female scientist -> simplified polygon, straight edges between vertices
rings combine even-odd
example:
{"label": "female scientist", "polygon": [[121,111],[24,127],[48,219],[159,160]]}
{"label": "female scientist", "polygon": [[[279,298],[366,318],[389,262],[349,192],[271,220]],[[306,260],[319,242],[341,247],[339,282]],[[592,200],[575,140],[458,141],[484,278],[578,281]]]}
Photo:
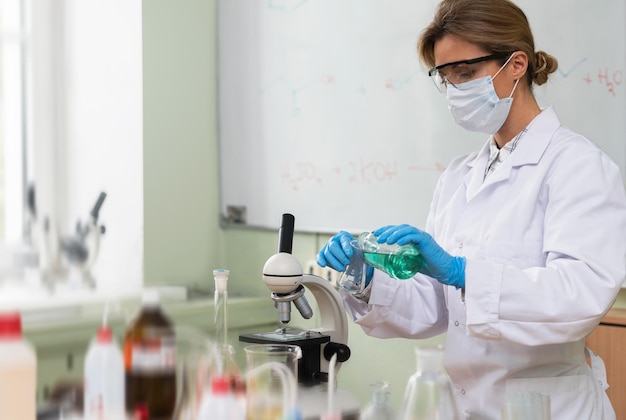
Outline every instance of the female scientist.
{"label": "female scientist", "polygon": [[[403,337],[420,339],[446,333],[444,364],[455,388],[458,405],[467,419],[499,419],[505,393],[532,391],[550,395],[552,419],[612,419],[616,417],[604,391],[607,387],[602,360],[585,348],[585,340],[612,305],[626,275],[626,201],[622,177],[616,164],[591,141],[562,127],[553,108],[540,109],[533,95],[532,84],[542,85],[557,67],[557,59],[542,51],[535,52],[533,38],[525,13],[509,0],[442,0],[430,25],[420,34],[418,51],[438,89],[445,93],[453,120],[467,130],[492,134],[480,150],[453,160],[438,181],[424,232],[410,225],[386,226],[375,230],[379,243],[416,244],[426,261],[421,272],[408,281],[398,281],[376,269],[364,293],[358,297],[342,292],[347,310],[368,335],[384,338]],[[352,253],[349,243],[354,237],[343,231],[334,235],[318,254],[318,264],[343,271]]]}

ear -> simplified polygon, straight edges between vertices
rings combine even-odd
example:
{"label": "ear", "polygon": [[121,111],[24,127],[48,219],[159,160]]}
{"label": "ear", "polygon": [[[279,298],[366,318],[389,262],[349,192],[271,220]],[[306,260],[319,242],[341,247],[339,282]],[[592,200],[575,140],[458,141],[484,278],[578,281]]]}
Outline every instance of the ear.
{"label": "ear", "polygon": [[528,57],[526,53],[522,51],[518,51],[514,53],[510,63],[511,74],[515,80],[522,79],[526,73],[528,68]]}

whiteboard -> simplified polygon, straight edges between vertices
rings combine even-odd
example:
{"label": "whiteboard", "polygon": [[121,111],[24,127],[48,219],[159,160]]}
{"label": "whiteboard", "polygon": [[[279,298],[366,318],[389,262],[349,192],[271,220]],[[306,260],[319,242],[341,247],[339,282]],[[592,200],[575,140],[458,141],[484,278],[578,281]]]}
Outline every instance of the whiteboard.
{"label": "whiteboard", "polygon": [[[488,136],[467,132],[456,125],[449,114],[444,94],[439,93],[419,62],[416,47],[419,32],[431,21],[438,0],[220,0],[218,4],[218,80],[221,218],[228,223],[278,229],[282,213],[294,213],[297,231],[331,233],[341,229],[358,232],[388,224],[407,223],[423,228],[438,177],[452,158],[480,148]],[[626,165],[626,92],[624,76],[626,65],[626,8],[624,0],[552,0],[548,1],[520,0],[516,2],[527,13],[535,38],[535,49],[547,51],[559,60],[559,69],[544,86],[534,88],[541,107],[554,106],[564,125],[592,139],[624,169]]]}

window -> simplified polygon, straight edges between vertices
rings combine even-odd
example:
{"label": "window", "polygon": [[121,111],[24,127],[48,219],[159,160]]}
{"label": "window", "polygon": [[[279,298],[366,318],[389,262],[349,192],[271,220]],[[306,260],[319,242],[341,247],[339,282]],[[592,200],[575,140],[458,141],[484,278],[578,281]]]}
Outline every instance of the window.
{"label": "window", "polygon": [[[6,243],[22,248],[30,242],[37,253],[39,282],[48,281],[56,293],[87,286],[73,280],[85,264],[71,260],[67,247],[59,246],[81,236],[77,224],[84,226],[89,222],[91,211],[102,192],[107,194],[99,215],[99,222],[107,228],[97,244],[93,236],[86,241],[89,252],[89,267],[97,291],[125,291],[139,288],[143,281],[143,166],[141,0],[60,0],[50,1],[28,0],[0,0],[2,40],[0,101],[0,176],[3,181],[0,185],[0,235]],[[36,220],[28,220],[28,190],[32,186],[35,192]],[[0,293],[0,307],[7,293]],[[0,288],[6,279],[0,276]]]}
{"label": "window", "polygon": [[25,152],[27,148],[26,137],[26,109],[28,105],[26,101],[27,83],[26,75],[27,59],[25,52],[28,48],[28,38],[24,30],[24,9],[21,0],[2,0],[0,6],[1,43],[0,64],[1,79],[0,90],[0,227],[0,238],[6,243],[13,243],[21,240],[24,233],[24,189],[26,173],[28,168],[25,159]]}

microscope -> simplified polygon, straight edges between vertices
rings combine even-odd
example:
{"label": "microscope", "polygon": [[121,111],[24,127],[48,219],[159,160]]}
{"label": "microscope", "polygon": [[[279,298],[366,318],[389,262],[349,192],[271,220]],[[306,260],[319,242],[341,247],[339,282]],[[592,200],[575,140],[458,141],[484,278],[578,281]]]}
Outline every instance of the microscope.
{"label": "microscope", "polygon": [[[320,277],[303,273],[302,267],[298,260],[291,254],[292,250],[295,219],[292,214],[283,214],[279,231],[279,241],[278,252],[268,259],[263,268],[263,281],[271,292],[271,297],[278,312],[278,316],[283,327],[274,331],[240,335],[239,340],[243,342],[262,344],[286,344],[300,346],[303,356],[298,362],[298,404],[304,420],[318,419],[325,413],[328,388],[336,384],[328,384],[328,371],[331,358],[337,354],[336,371],[339,371],[341,363],[347,361],[350,356],[350,350],[347,345],[348,335],[348,323],[340,295],[328,281]],[[311,319],[313,312],[304,293],[307,288],[315,298],[320,314],[320,328],[302,330],[285,326],[291,321],[291,303],[296,307],[304,319]],[[335,389],[335,406],[343,420],[358,419],[360,406],[356,398],[345,390]]]}
{"label": "microscope", "polygon": [[59,237],[60,251],[69,267],[68,277],[78,283],[86,286],[92,289],[96,288],[96,281],[91,271],[98,255],[101,237],[105,232],[105,226],[100,224],[98,220],[100,210],[106,197],[106,192],[101,192],[94,206],[90,212],[87,222],[84,224],[78,221],[73,235]]}

